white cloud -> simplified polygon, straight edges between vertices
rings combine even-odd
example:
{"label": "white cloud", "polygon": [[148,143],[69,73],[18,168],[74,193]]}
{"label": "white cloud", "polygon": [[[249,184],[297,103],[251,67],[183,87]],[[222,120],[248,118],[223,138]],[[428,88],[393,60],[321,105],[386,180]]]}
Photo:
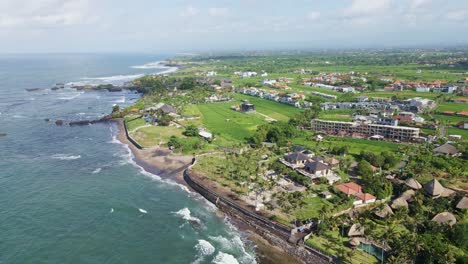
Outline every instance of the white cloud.
{"label": "white cloud", "polygon": [[31,29],[47,26],[59,26],[63,25],[67,26],[71,25],[84,24],[95,17],[90,14],[89,0],[66,0],[62,1],[54,0],[25,0],[21,1],[3,0],[0,4],[0,8],[3,14],[0,20],[0,28],[12,28],[22,26]]}
{"label": "white cloud", "polygon": [[192,6],[188,6],[182,11],[181,16],[184,17],[191,17],[195,16],[199,13],[199,9],[196,8]]}
{"label": "white cloud", "polygon": [[225,16],[228,15],[228,11],[229,12],[227,8],[221,8],[213,7],[208,9],[208,13],[210,16],[219,17]]}
{"label": "white cloud", "polygon": [[320,12],[312,11],[313,12],[309,12],[307,15],[307,18],[311,20],[316,20],[320,18],[321,17],[321,13]]}
{"label": "white cloud", "polygon": [[468,10],[452,10],[454,11],[449,11],[446,15],[447,18],[451,20],[460,21],[468,20]]}
{"label": "white cloud", "polygon": [[414,9],[419,8],[426,6],[430,3],[430,0],[411,0],[410,5],[410,7]]}
{"label": "white cloud", "polygon": [[381,13],[385,11],[390,7],[391,1],[389,0],[353,0],[350,7],[344,10],[344,15],[351,17],[367,15],[373,16]]}

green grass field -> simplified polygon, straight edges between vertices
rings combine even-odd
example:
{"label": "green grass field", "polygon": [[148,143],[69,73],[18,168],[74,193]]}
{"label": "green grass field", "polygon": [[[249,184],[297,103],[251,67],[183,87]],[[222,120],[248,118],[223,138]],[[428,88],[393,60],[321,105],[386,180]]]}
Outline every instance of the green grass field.
{"label": "green grass field", "polygon": [[464,104],[447,102],[442,102],[436,109],[436,111],[442,112],[443,111],[452,111],[457,112],[464,111],[468,111],[468,104]]}
{"label": "green grass field", "polygon": [[235,94],[234,97],[239,101],[244,99],[249,100],[250,103],[254,104],[256,111],[260,113],[268,116],[279,121],[287,121],[297,113],[301,112],[301,109],[296,108],[292,106],[256,97],[240,94]]}
{"label": "green grass field", "polygon": [[[237,112],[229,108],[237,103],[235,102],[230,102],[226,103],[219,103],[203,104],[192,106],[197,108],[200,114],[202,124],[211,132],[221,136],[229,140],[243,141],[251,135],[259,124],[265,123],[264,118],[253,113],[248,114]],[[194,112],[193,108],[191,111]]]}
{"label": "green grass field", "polygon": [[145,147],[158,145],[161,143],[166,143],[171,136],[178,136],[178,137],[182,136],[183,128],[177,128],[173,126],[153,126],[141,128],[131,134],[131,136],[143,146]]}

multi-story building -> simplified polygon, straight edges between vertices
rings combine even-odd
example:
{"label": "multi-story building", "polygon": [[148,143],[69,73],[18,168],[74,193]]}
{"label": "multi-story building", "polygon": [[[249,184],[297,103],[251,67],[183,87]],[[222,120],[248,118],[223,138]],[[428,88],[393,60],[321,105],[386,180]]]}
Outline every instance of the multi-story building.
{"label": "multi-story building", "polygon": [[385,138],[403,141],[410,141],[415,139],[419,137],[420,128],[416,128],[400,126],[383,125],[377,124],[373,124],[358,122],[348,122],[313,119],[311,122],[311,129],[315,131],[322,132],[327,134],[349,136],[365,137],[369,137],[377,135],[382,136]]}

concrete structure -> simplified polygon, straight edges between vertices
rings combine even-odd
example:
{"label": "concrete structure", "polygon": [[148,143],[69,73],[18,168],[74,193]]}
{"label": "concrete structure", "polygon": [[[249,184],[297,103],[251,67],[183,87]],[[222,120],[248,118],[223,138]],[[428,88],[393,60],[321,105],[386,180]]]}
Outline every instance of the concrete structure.
{"label": "concrete structure", "polygon": [[327,134],[344,135],[350,136],[355,135],[367,138],[376,135],[380,135],[386,138],[395,140],[406,141],[410,141],[415,139],[419,137],[420,128],[416,128],[399,126],[395,126],[372,124],[353,122],[334,121],[317,119],[313,119],[311,122],[311,129],[318,132],[322,132]]}

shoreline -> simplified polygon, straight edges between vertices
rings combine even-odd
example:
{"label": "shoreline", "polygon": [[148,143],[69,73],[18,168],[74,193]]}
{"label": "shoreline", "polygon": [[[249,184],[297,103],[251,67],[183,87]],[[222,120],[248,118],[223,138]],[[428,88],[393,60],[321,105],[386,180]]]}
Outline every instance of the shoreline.
{"label": "shoreline", "polygon": [[[133,143],[129,141],[126,135],[123,119],[112,119],[113,122],[117,124],[118,131],[117,138],[120,142],[128,146],[133,155],[134,162],[145,170],[162,178],[171,180],[188,188],[190,192],[198,193],[186,183],[183,177],[183,173],[192,164],[193,156],[189,155],[176,154],[169,150],[158,146],[140,149],[136,147]],[[230,222],[243,233],[254,246],[258,261],[265,264],[282,263],[289,263],[294,264],[303,262],[289,255],[282,249],[272,244],[259,234],[257,234],[255,229],[235,218],[229,217]],[[227,215],[218,208],[217,214],[223,216]]]}

